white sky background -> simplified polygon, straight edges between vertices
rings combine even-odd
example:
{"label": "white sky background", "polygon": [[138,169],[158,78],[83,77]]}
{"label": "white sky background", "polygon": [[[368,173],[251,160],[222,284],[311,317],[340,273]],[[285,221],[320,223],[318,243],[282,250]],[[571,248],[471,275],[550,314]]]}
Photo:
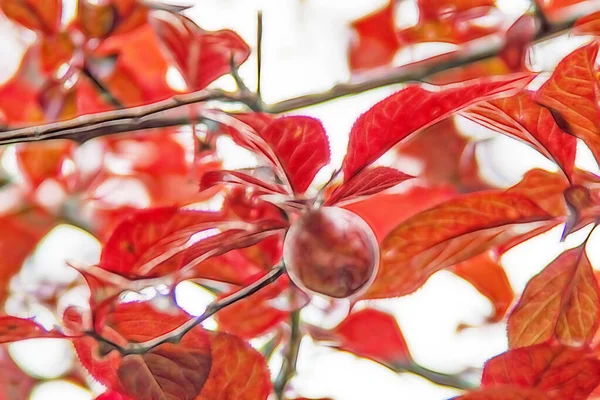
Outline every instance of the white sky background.
{"label": "white sky background", "polygon": [[[346,57],[350,32],[348,22],[384,4],[377,0],[179,0],[179,4],[196,4],[187,14],[208,30],[232,28],[242,35],[251,46],[255,47],[256,9],[264,11],[263,71],[262,91],[265,102],[273,102],[304,94],[326,90],[337,82],[345,82],[350,78]],[[463,322],[478,325],[493,311],[490,303],[464,281],[447,272],[435,274],[416,294],[397,299],[373,302],[368,305],[388,311],[396,316],[415,359],[425,367],[447,373],[455,373],[469,367],[480,368],[488,358],[506,350],[507,344],[504,323],[456,332],[456,326]],[[299,395],[309,397],[331,397],[336,400],[393,399],[439,400],[458,395],[458,391],[434,385],[419,377],[408,374],[398,375],[375,363],[317,345],[308,338],[302,342],[297,376],[291,383]],[[27,265],[27,276],[74,276],[65,263],[66,258],[83,262],[94,262],[99,256],[99,244],[94,238],[72,227],[62,226],[50,233]],[[321,119],[329,134],[333,164],[320,173],[319,178],[323,182],[344,157],[349,129],[359,114],[396,89],[389,87],[298,111]],[[510,139],[496,135],[495,139],[478,148],[478,156],[485,161],[485,175],[496,184],[508,186],[518,181],[526,170],[536,165],[551,169],[552,165],[528,147]],[[502,259],[515,290],[522,291],[528,279],[562,251],[580,243],[582,235],[572,235],[566,243],[559,243],[562,226],[510,251]],[[69,342],[58,340],[33,340],[11,345],[11,355],[31,374],[58,379],[73,359]],[[6,79],[14,69],[20,55],[13,25],[0,17],[0,81]],[[538,46],[533,54],[534,66],[542,70],[549,70],[565,55],[587,39],[558,38],[550,45]],[[40,385],[32,394],[32,400],[84,400],[94,398],[91,393],[65,381],[58,380]],[[182,289],[179,294],[182,305],[189,304],[189,312],[201,312],[197,305],[207,303],[206,295],[198,299],[196,291]],[[433,46],[427,46],[398,54],[398,63],[407,63],[437,50]],[[497,2],[502,9],[515,17],[529,6],[526,0],[505,0]],[[256,84],[255,53],[239,70],[250,88]],[[410,24],[417,16],[414,4],[409,0],[400,7],[402,24]],[[468,135],[488,134],[481,128],[461,119],[460,125]],[[586,167],[598,170],[583,146],[578,162]],[[44,322],[52,325],[53,321],[47,310],[34,309]],[[232,90],[233,79],[225,76],[217,84]],[[331,315],[323,322],[330,325],[340,319]],[[224,157],[236,158],[228,146]],[[592,260],[600,261],[600,256],[591,254]],[[17,297],[8,306],[20,304]]]}

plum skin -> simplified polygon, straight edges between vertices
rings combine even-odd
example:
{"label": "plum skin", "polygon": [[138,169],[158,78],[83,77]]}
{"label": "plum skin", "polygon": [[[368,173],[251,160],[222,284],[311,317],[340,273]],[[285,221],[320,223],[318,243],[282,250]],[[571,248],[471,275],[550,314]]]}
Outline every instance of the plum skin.
{"label": "plum skin", "polygon": [[373,231],[363,219],[351,211],[336,207],[322,207],[307,212],[295,221],[286,233],[283,249],[283,259],[289,276],[296,285],[304,290],[335,298],[345,298],[363,293],[370,285],[375,277],[379,262],[379,246]]}

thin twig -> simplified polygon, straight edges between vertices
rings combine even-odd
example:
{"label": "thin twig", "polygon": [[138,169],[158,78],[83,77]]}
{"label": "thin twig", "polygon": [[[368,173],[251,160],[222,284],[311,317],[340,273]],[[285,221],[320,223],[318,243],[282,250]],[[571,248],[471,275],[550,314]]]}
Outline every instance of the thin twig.
{"label": "thin twig", "polygon": [[[496,56],[502,49],[503,43],[498,41],[486,47],[476,46],[466,46],[458,51],[434,57],[379,74],[368,76],[357,82],[337,85],[325,92],[303,96],[272,104],[263,104],[254,93],[234,93],[217,90],[205,90],[176,96],[163,101],[142,106],[82,116],[70,120],[42,125],[6,130],[0,133],[0,145],[5,144],[62,138],[82,142],[94,137],[123,132],[187,124],[191,122],[187,116],[175,117],[165,112],[180,107],[184,107],[213,100],[242,103],[253,109],[276,114],[321,103],[341,97],[359,93],[388,85],[414,81],[422,81],[433,74],[469,64]],[[562,33],[571,27],[578,18],[600,9],[600,2],[595,2],[585,9],[579,8],[576,13],[571,14],[561,21],[552,22],[546,27],[539,27],[534,41],[545,40]]]}
{"label": "thin twig", "polygon": [[262,52],[263,30],[263,13],[259,10],[257,14],[257,79],[256,94],[258,99],[262,99],[261,94],[262,67]]}
{"label": "thin twig", "polygon": [[281,369],[274,383],[274,391],[278,400],[283,400],[286,386],[296,373],[296,368],[299,351],[302,338],[302,334],[300,326],[300,311],[297,310],[291,313],[290,333],[290,338]]}
{"label": "thin twig", "polygon": [[188,115],[174,117],[170,115],[165,115],[167,111],[180,107],[216,100],[251,104],[255,101],[252,94],[245,94],[228,92],[216,89],[217,90],[205,90],[176,96],[159,102],[141,106],[98,113],[81,116],[65,121],[8,130],[0,133],[0,144],[46,140],[60,138],[83,142],[94,137],[117,133],[160,127],[175,126],[191,123]]}
{"label": "thin twig", "polygon": [[251,92],[239,74],[239,67],[236,63],[235,58],[233,52],[232,53],[230,59],[230,72],[235,81],[237,86],[239,90],[242,94],[246,94]]}
{"label": "thin twig", "polygon": [[222,309],[257,292],[277,280],[285,271],[283,264],[279,264],[260,279],[238,291],[222,299],[215,301],[208,306],[203,314],[189,320],[174,330],[163,335],[148,341],[140,343],[130,343],[127,347],[120,346],[113,342],[94,332],[88,332],[87,335],[93,337],[98,341],[111,348],[120,352],[122,356],[137,354],[144,354],[165,343],[178,343],[189,331]]}
{"label": "thin twig", "polygon": [[123,105],[111,92],[91,71],[86,64],[81,70],[81,71],[91,82],[96,88],[104,99],[115,108],[123,108]]}
{"label": "thin twig", "polygon": [[476,388],[477,384],[466,379],[460,374],[448,374],[442,373],[428,369],[416,363],[412,363],[407,365],[388,367],[397,372],[410,372],[420,376],[436,384],[463,390],[468,390]]}

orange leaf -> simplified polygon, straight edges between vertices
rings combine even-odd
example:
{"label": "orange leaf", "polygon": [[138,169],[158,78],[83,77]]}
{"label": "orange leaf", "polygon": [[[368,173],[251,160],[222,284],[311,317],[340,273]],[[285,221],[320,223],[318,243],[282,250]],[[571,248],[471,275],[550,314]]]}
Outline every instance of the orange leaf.
{"label": "orange leaf", "polygon": [[266,400],[270,394],[272,386],[268,368],[264,358],[255,350],[239,338],[222,332],[210,332],[209,336],[212,349],[212,368],[208,379],[197,400]]}
{"label": "orange leaf", "polygon": [[511,348],[527,346],[543,342],[554,336],[564,344],[573,345],[581,345],[590,341],[593,337],[600,323],[600,293],[589,261],[585,253],[584,244],[577,248],[566,251],[549,265],[540,273],[530,280],[516,308],[512,311],[508,320],[508,340]]}
{"label": "orange leaf", "polygon": [[7,17],[19,23],[29,29],[36,31],[40,31],[48,35],[52,35],[58,31],[60,24],[62,9],[62,0],[0,0],[0,7]]}
{"label": "orange leaf", "polygon": [[593,35],[600,36],[600,11],[599,11],[583,17],[577,20],[571,32],[572,34],[585,35]]}
{"label": "orange leaf", "polygon": [[535,202],[542,208],[555,217],[567,215],[567,210],[564,195],[564,191],[569,187],[569,183],[562,174],[549,172],[538,168],[530,170],[526,173],[521,181],[507,190],[507,192],[521,195],[527,197]]}
{"label": "orange leaf", "polygon": [[580,400],[585,399],[600,382],[600,362],[589,348],[575,348],[553,343],[546,343],[512,350],[493,358],[487,362],[484,368],[482,380],[482,387],[495,387],[501,385],[511,385],[524,388],[534,388],[546,393],[550,399],[559,399]]}
{"label": "orange leaf", "polygon": [[490,300],[494,308],[494,312],[488,319],[489,322],[499,322],[503,319],[515,296],[505,271],[499,263],[498,256],[494,251],[488,251],[469,259],[455,265],[450,269],[453,273],[471,283],[479,292]]}
{"label": "orange leaf", "polygon": [[563,130],[580,138],[586,143],[596,158],[600,160],[600,124],[598,102],[599,85],[598,76],[598,69],[595,63],[600,43],[594,42],[574,51],[563,59],[557,66],[552,75],[537,92],[535,100],[551,110],[558,124]]}
{"label": "orange leaf", "polygon": [[556,162],[565,172],[569,178],[572,174],[574,166],[576,149],[576,138],[562,131],[556,123],[550,112],[536,103],[531,93],[522,92],[514,96],[476,104],[463,112],[465,116],[491,129],[519,140],[529,145],[551,160]]}
{"label": "orange leaf", "polygon": [[69,159],[75,147],[71,141],[65,140],[59,140],[45,143],[30,143],[18,145],[16,153],[17,163],[26,180],[31,187],[36,188],[47,179],[51,178],[58,179],[62,178],[62,167],[64,162]]}
{"label": "orange leaf", "polygon": [[406,295],[418,289],[433,273],[474,256],[529,230],[534,229],[533,225],[517,226],[514,225],[547,220],[551,217],[530,200],[525,197],[508,193],[483,192],[460,197],[413,216],[396,227],[384,240],[381,246],[381,261],[379,270],[374,282],[366,294],[366,298],[382,298]]}
{"label": "orange leaf", "polygon": [[48,37],[45,36],[41,38],[40,50],[42,54],[40,54],[43,72],[47,74],[55,73],[56,71],[61,65],[70,61],[75,49],[75,46],[68,32],[61,32],[56,35]]}
{"label": "orange leaf", "polygon": [[345,208],[357,214],[369,224],[373,230],[380,243],[388,233],[401,222],[419,212],[434,206],[455,196],[457,192],[450,186],[441,186],[433,187],[413,186],[405,192],[389,194],[387,193],[381,193],[377,195],[368,197],[363,200],[343,206]]}

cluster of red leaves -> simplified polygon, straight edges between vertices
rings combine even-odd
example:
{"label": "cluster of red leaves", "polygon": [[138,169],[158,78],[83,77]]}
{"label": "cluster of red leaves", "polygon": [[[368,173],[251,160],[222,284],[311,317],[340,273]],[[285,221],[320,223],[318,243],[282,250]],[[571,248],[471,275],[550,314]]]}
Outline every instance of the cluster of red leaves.
{"label": "cluster of red leaves", "polygon": [[[321,121],[305,116],[274,116],[260,113],[222,114],[220,131],[261,159],[261,167],[225,171],[212,159],[211,141],[201,144],[194,130],[191,161],[177,131],[162,131],[98,140],[103,162],[90,174],[77,161],[78,147],[69,142],[19,146],[16,159],[24,181],[7,185],[18,188],[26,204],[1,217],[7,230],[0,243],[10,249],[2,267],[2,283],[15,274],[40,239],[60,220],[60,209],[39,200],[40,190],[52,180],[68,195],[84,196],[90,204],[95,233],[104,243],[98,266],[77,266],[91,290],[89,310],[66,309],[62,329],[47,330],[32,320],[8,316],[0,317],[0,343],[35,338],[70,338],[85,369],[109,390],[98,399],[266,399],[273,389],[265,357],[244,340],[266,335],[278,342],[289,340],[289,316],[307,303],[285,274],[265,288],[217,311],[218,331],[210,331],[198,324],[178,340],[164,340],[142,353],[119,352],[170,334],[192,319],[179,308],[157,311],[150,302],[123,302],[122,294],[160,285],[171,297],[177,284],[189,280],[218,284],[217,300],[227,299],[266,276],[281,259],[283,233],[298,218],[316,206],[345,207],[370,224],[380,244],[381,261],[372,285],[355,301],[403,296],[418,290],[435,272],[446,269],[468,281],[494,304],[492,323],[508,318],[509,350],[485,363],[481,389],[464,395],[463,399],[587,399],[600,384],[600,365],[596,340],[600,323],[600,290],[584,245],[565,252],[531,280],[511,312],[516,298],[499,260],[507,250],[562,223],[565,236],[600,219],[599,177],[575,167],[576,139],[580,138],[600,160],[598,105],[598,40],[568,54],[538,91],[527,89],[534,75],[523,71],[523,46],[509,39],[504,51],[505,75],[466,80],[448,74],[437,81],[462,80],[457,84],[434,87],[411,84],[373,106],[355,121],[340,172],[314,195],[310,188],[318,172],[331,161],[328,140]],[[180,72],[189,90],[199,90],[247,58],[248,46],[232,31],[206,32],[177,12],[153,9],[147,2],[116,0],[101,3],[80,1],[74,21],[61,25],[61,1],[0,0],[0,7],[7,17],[38,34],[15,76],[0,89],[0,122],[13,125],[53,121],[110,109],[150,103],[176,94],[166,83],[166,72],[171,66]],[[362,49],[351,58],[355,68],[366,68],[387,64],[401,44],[444,40],[459,44],[500,30],[499,26],[481,28],[474,20],[495,11],[491,0],[447,2],[419,1],[420,21],[413,29],[397,30],[393,22],[393,5],[356,23]],[[456,114],[529,145],[558,166],[558,173],[530,170],[517,185],[505,190],[492,188],[479,177],[470,142],[459,134],[451,118]],[[324,329],[308,324],[302,326],[315,339],[400,371],[415,365],[395,318],[373,308],[354,309],[335,329]],[[103,197],[107,184],[124,184],[132,179],[144,185],[148,194],[147,208],[113,203]],[[377,162],[393,148],[398,156],[422,160],[423,171],[417,178]],[[204,211],[188,206],[211,197],[217,190],[225,199],[219,211]],[[576,26],[577,33],[598,34],[598,15],[590,15]],[[110,160],[126,161],[127,173],[111,171]],[[25,391],[31,386],[27,380],[2,390]],[[515,24],[509,38],[527,30],[523,22]],[[563,2],[546,5],[550,11],[564,6]]]}

